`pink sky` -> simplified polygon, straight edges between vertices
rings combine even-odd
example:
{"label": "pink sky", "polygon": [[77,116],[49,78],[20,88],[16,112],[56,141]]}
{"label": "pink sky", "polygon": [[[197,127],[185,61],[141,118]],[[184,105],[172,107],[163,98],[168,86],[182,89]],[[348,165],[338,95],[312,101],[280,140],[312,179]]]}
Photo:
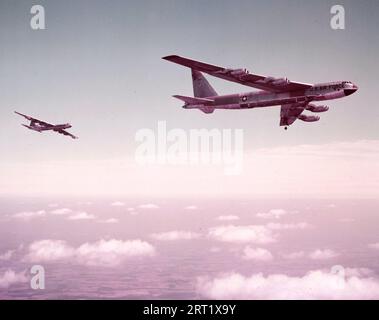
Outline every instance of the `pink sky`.
{"label": "pink sky", "polygon": [[258,149],[252,152],[245,151],[242,174],[233,176],[225,176],[222,165],[198,165],[194,166],[184,165],[166,165],[144,166],[138,165],[132,157],[88,161],[40,162],[6,164],[1,166],[0,192],[4,194],[26,194],[47,195],[52,194],[85,195],[111,195],[115,194],[126,195],[157,196],[182,196],[194,194],[204,196],[222,195],[239,196],[298,197],[325,198],[329,197],[346,198],[374,198],[379,196],[379,140],[361,140],[359,141],[330,143],[315,145],[304,145]]}

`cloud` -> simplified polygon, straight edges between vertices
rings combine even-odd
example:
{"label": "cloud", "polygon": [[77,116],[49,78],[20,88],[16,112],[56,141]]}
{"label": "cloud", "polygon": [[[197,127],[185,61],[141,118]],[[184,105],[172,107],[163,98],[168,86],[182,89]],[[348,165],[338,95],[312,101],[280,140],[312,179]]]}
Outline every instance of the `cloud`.
{"label": "cloud", "polygon": [[75,249],[69,246],[65,241],[61,240],[41,240],[33,242],[29,245],[28,254],[24,258],[24,260],[32,262],[48,262],[57,261],[65,259],[72,258],[75,254]]}
{"label": "cloud", "polygon": [[267,224],[267,228],[274,230],[282,230],[301,229],[305,229],[310,227],[311,226],[307,223],[305,222],[301,222],[299,223],[291,223],[287,224],[277,223],[271,223]]}
{"label": "cloud", "polygon": [[16,273],[16,272],[10,269],[7,269],[2,275],[0,272],[0,288],[8,288],[12,285],[18,283],[24,283],[28,281],[28,279],[25,274],[25,272]]}
{"label": "cloud", "polygon": [[107,224],[114,224],[119,222],[119,220],[115,218],[110,218],[108,219],[103,220],[99,220],[96,222]]}
{"label": "cloud", "polygon": [[113,202],[109,205],[116,207],[120,207],[125,206],[125,203],[120,201],[117,201]]}
{"label": "cloud", "polygon": [[71,209],[67,208],[59,208],[61,209],[56,209],[51,211],[50,213],[54,215],[65,215],[69,214],[73,212]]}
{"label": "cloud", "polygon": [[260,244],[271,243],[276,241],[276,237],[271,230],[264,226],[258,225],[237,226],[231,225],[226,226],[222,226],[211,228],[209,229],[208,236],[216,240],[224,242],[239,243],[256,243]]}
{"label": "cloud", "polygon": [[271,209],[270,211],[266,212],[261,212],[256,214],[256,215],[258,218],[269,219],[279,219],[283,216],[287,214],[287,211],[283,209]]}
{"label": "cloud", "polygon": [[171,232],[156,233],[152,234],[151,237],[157,240],[166,241],[185,240],[189,240],[196,239],[200,238],[200,234],[188,231],[169,231]]}
{"label": "cloud", "polygon": [[7,250],[9,251],[4,252],[6,253],[0,254],[0,261],[6,261],[10,260],[13,255],[13,253],[16,251],[12,250]]}
{"label": "cloud", "polygon": [[69,216],[67,219],[70,220],[91,220],[95,219],[95,216],[86,212],[78,212],[74,214]]}
{"label": "cloud", "polygon": [[144,204],[137,206],[142,209],[158,209],[159,207],[158,205],[154,204]]}
{"label": "cloud", "polygon": [[131,215],[138,215],[139,213],[140,212],[136,211],[136,209],[132,207],[130,207],[126,209],[129,213]]}
{"label": "cloud", "polygon": [[86,243],[80,246],[76,251],[77,258],[79,263],[91,266],[117,266],[129,258],[134,257],[152,256],[155,254],[155,250],[153,246],[146,242],[139,240],[124,241],[112,239],[107,241],[103,240],[93,243]]}
{"label": "cloud", "polygon": [[203,296],[210,299],[297,299],[303,300],[308,299],[314,300],[321,299],[379,299],[379,280],[363,274],[358,270],[354,276],[352,272],[346,272],[344,277],[338,274],[319,270],[307,272],[304,276],[290,276],[283,274],[274,274],[265,276],[261,273],[254,274],[248,277],[237,273],[230,273],[214,279],[204,278],[198,278],[197,291]]}
{"label": "cloud", "polygon": [[40,210],[38,211],[26,211],[17,213],[12,215],[13,218],[20,219],[27,221],[34,218],[41,217],[45,217],[47,214],[48,213],[44,210]]}
{"label": "cloud", "polygon": [[379,243],[371,243],[373,244],[369,244],[368,247],[372,249],[379,249]]}
{"label": "cloud", "polygon": [[309,254],[309,256],[311,259],[318,260],[330,259],[338,256],[339,254],[333,251],[334,250],[327,249],[321,250],[323,249],[317,249]]}
{"label": "cloud", "polygon": [[191,205],[187,206],[183,209],[188,210],[197,210],[198,208],[198,207],[194,205]]}
{"label": "cloud", "polygon": [[270,251],[267,250],[262,248],[252,248],[248,246],[244,248],[243,253],[243,259],[248,260],[260,261],[265,262],[273,260],[274,257],[273,256]]}
{"label": "cloud", "polygon": [[29,247],[28,253],[23,260],[35,263],[65,261],[69,261],[71,260],[79,264],[90,266],[117,266],[129,258],[136,257],[151,256],[155,254],[155,250],[153,246],[146,242],[139,240],[133,240],[125,241],[113,239],[109,240],[103,239],[93,243],[85,243],[76,248],[69,245],[64,240],[44,240],[33,242]]}
{"label": "cloud", "polygon": [[44,211],[46,210],[32,211],[26,211],[17,213],[12,215],[11,217],[15,219],[21,219],[27,221],[32,220],[30,219],[37,218],[46,217],[50,215],[59,216],[68,216],[67,219],[70,220],[91,220],[95,219],[95,216],[86,212],[82,212],[78,211],[76,212],[71,209],[67,208],[59,208],[57,209],[52,210],[49,212]]}
{"label": "cloud", "polygon": [[304,251],[299,251],[290,253],[282,254],[282,257],[286,259],[296,259],[304,257],[305,255]]}
{"label": "cloud", "polygon": [[224,221],[233,221],[241,219],[238,216],[234,215],[222,215],[218,217],[217,220]]}

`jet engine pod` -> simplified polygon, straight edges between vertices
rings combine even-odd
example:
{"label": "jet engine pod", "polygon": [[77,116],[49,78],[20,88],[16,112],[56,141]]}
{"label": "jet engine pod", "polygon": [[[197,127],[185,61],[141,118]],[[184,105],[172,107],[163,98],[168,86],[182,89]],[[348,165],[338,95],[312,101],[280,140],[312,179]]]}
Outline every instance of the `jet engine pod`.
{"label": "jet engine pod", "polygon": [[229,73],[233,76],[234,76],[238,77],[244,75],[249,74],[249,71],[246,69],[235,69],[233,70]]}
{"label": "jet engine pod", "polygon": [[272,82],[273,85],[278,86],[283,86],[288,84],[289,82],[290,81],[286,78],[279,78],[277,79],[276,79],[273,81]]}
{"label": "jet engine pod", "polygon": [[320,120],[320,117],[319,116],[309,115],[304,115],[302,114],[297,118],[305,122],[315,122]]}
{"label": "jet engine pod", "polygon": [[325,112],[329,110],[329,107],[327,106],[318,106],[311,104],[310,103],[306,109],[307,110],[312,111],[310,112],[318,113]]}

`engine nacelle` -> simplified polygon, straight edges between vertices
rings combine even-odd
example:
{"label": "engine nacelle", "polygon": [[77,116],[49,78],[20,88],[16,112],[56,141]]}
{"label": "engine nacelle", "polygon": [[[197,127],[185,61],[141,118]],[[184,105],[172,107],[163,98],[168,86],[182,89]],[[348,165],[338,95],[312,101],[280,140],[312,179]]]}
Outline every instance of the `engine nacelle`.
{"label": "engine nacelle", "polygon": [[310,103],[306,109],[307,110],[312,111],[310,112],[318,113],[325,112],[329,110],[329,107],[327,106],[318,106],[311,104]]}
{"label": "engine nacelle", "polygon": [[234,76],[238,77],[244,75],[249,74],[249,71],[246,69],[235,69],[233,70],[229,73],[233,76]]}
{"label": "engine nacelle", "polygon": [[288,84],[289,82],[290,81],[286,78],[279,78],[277,79],[276,79],[273,81],[272,82],[273,85],[278,86],[283,86]]}
{"label": "engine nacelle", "polygon": [[320,120],[320,117],[319,116],[309,115],[311,116],[305,115],[302,114],[297,118],[305,122],[315,122]]}

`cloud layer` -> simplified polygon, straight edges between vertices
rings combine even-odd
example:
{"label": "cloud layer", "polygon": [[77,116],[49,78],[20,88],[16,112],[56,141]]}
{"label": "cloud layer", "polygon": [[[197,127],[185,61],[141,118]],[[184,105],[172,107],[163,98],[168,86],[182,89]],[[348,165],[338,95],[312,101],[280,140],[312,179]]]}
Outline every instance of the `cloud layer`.
{"label": "cloud layer", "polygon": [[0,288],[8,288],[12,285],[18,283],[23,283],[28,281],[28,279],[25,274],[25,272],[16,273],[16,272],[10,269],[8,269],[3,273],[1,274],[0,272]]}
{"label": "cloud layer", "polygon": [[268,249],[260,248],[252,248],[248,246],[244,248],[243,253],[243,259],[248,260],[260,261],[265,262],[273,260],[274,258],[270,251],[266,250]]}
{"label": "cloud layer", "polygon": [[208,236],[213,239],[224,242],[239,243],[256,243],[260,244],[271,243],[276,241],[276,237],[273,233],[271,229],[261,225],[255,225],[239,226],[229,225],[227,226],[220,226],[209,229]]}
{"label": "cloud layer", "polygon": [[148,243],[140,240],[135,240],[123,241],[114,239],[108,240],[103,239],[93,243],[85,243],[76,248],[69,245],[64,240],[43,240],[34,242],[29,245],[28,252],[24,259],[27,261],[35,263],[52,262],[67,260],[76,262],[80,264],[91,266],[118,266],[126,260],[130,258],[137,257],[153,256],[156,253],[154,247]]}
{"label": "cloud layer", "polygon": [[185,240],[189,240],[196,239],[200,238],[201,235],[198,233],[188,231],[174,230],[176,231],[172,231],[160,233],[152,233],[151,237],[157,240],[166,241]]}
{"label": "cloud layer", "polygon": [[330,259],[338,256],[339,254],[329,249],[317,249],[309,254],[309,257],[314,260],[321,260]]}
{"label": "cloud layer", "polygon": [[287,214],[287,211],[283,209],[271,209],[270,211],[266,212],[260,212],[255,215],[259,218],[268,219],[279,219],[283,216]]}
{"label": "cloud layer", "polygon": [[204,297],[211,299],[299,299],[303,300],[308,299],[379,299],[379,280],[361,273],[358,269],[343,276],[320,270],[309,272],[303,276],[296,277],[283,274],[276,274],[265,276],[261,273],[254,274],[248,277],[237,273],[231,273],[214,279],[204,278],[199,278],[197,288],[199,293]]}

